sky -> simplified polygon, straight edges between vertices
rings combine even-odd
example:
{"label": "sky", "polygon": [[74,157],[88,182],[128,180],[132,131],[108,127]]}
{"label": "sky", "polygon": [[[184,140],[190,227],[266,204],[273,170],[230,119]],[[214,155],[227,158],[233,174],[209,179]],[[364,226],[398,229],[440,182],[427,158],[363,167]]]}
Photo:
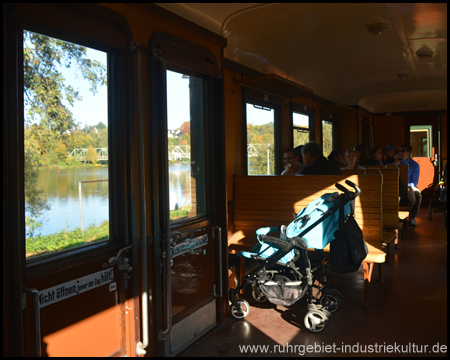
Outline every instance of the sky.
{"label": "sky", "polygon": [[[68,108],[72,111],[76,123],[80,123],[82,128],[86,125],[91,126],[97,125],[100,122],[108,126],[107,105],[107,86],[103,85],[98,87],[98,92],[94,95],[89,90],[89,82],[81,77],[76,66],[68,69],[60,65],[59,70],[65,79],[66,84],[72,85],[74,89],[78,90],[83,100],[75,102],[73,107],[69,105]],[[168,93],[167,97],[168,105],[168,129],[177,129],[185,122],[190,122],[189,99],[189,83],[188,78],[183,78],[182,74],[170,71],[167,71],[167,83]],[[247,122],[254,125],[260,125],[275,121],[273,108],[269,111],[261,109],[255,108],[250,104],[247,104]],[[105,64],[107,63],[107,53],[87,47],[87,57]]]}
{"label": "sky", "polygon": [[[98,87],[98,93],[94,96],[89,90],[89,82],[80,77],[76,78],[76,70],[62,67],[61,71],[67,83],[70,83],[75,88],[79,90],[82,95],[83,99],[75,103],[74,107],[70,108],[73,113],[77,123],[80,122],[83,128],[85,124],[90,125],[97,125],[100,121],[107,125],[107,86]],[[167,86],[169,90],[168,97],[168,109],[169,129],[175,129],[180,127],[185,121],[189,121],[189,95],[188,80],[181,77],[181,74],[169,71],[167,78]],[[106,53],[98,51],[89,48],[86,56],[92,59],[99,60],[106,65]]]}
{"label": "sky", "polygon": [[[98,93],[94,96],[89,90],[89,82],[81,77],[76,77],[76,69],[67,69],[62,66],[60,70],[67,83],[70,83],[74,88],[79,90],[83,100],[75,103],[74,107],[69,107],[74,115],[76,123],[80,123],[83,128],[85,124],[91,126],[102,122],[108,126],[107,115],[107,86],[102,86],[98,87]],[[168,105],[168,129],[178,129],[185,121],[190,122],[189,99],[189,82],[187,78],[182,78],[182,74],[170,71],[167,71],[167,83],[168,93],[167,97]],[[255,108],[251,104],[247,104],[247,114],[248,122],[254,125],[260,125],[275,121],[273,108],[269,111],[261,109]],[[106,53],[88,48],[87,57],[100,61],[106,65]]]}
{"label": "sky", "polygon": [[[69,107],[73,114],[76,123],[80,123],[83,128],[85,124],[90,125],[96,125],[100,122],[103,122],[103,124],[108,125],[107,114],[107,86],[99,86],[97,94],[93,95],[89,90],[90,86],[88,81],[83,79],[81,76],[77,77],[76,72],[76,67],[68,69],[62,66],[60,70],[67,83],[72,85],[75,89],[79,90],[83,100],[75,102],[74,107]],[[87,57],[91,59],[98,60],[105,64],[106,64],[106,53],[87,48]]]}

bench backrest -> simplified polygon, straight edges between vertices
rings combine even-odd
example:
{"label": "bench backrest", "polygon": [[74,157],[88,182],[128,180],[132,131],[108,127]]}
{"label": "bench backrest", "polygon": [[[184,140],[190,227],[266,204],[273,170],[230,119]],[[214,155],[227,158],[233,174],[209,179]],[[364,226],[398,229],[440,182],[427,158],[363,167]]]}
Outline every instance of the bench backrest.
{"label": "bench backrest", "polygon": [[363,170],[359,169],[351,170],[342,170],[343,174],[348,175],[358,174],[361,170],[366,174],[374,174],[381,173],[383,177],[382,205],[383,213],[383,229],[396,229],[398,225],[399,199],[399,185],[400,167],[407,170],[407,165],[398,166],[394,164],[390,165],[372,165],[368,166]]}
{"label": "bench backrest", "polygon": [[344,169],[346,170],[341,170],[342,174],[345,175],[349,176],[350,175],[362,175],[366,173],[366,170],[364,169]]}
{"label": "bench backrest", "polygon": [[325,193],[341,192],[335,187],[335,183],[339,183],[350,189],[345,183],[346,178],[358,185],[361,189],[361,195],[355,200],[355,218],[362,230],[366,241],[377,247],[381,245],[383,224],[382,213],[382,177],[379,173],[371,175],[332,175],[320,176],[316,175],[300,176],[258,176],[234,175],[234,231],[243,234],[237,243],[232,244],[237,248],[241,246],[248,249],[256,243],[255,231],[262,227],[287,225],[293,221],[295,214]]}
{"label": "bench backrest", "polygon": [[376,171],[381,171],[383,176],[382,195],[383,223],[383,229],[396,229],[398,225],[399,199],[399,169],[396,167],[392,167],[376,169],[367,167],[366,174],[370,174]]}
{"label": "bench backrest", "polygon": [[399,170],[399,176],[402,181],[405,188],[405,190],[408,184],[408,165],[406,164],[401,164],[397,165],[393,164],[388,164],[386,165],[370,165],[364,166],[368,169],[373,168],[377,168],[381,169],[386,168],[393,168],[397,167]]}

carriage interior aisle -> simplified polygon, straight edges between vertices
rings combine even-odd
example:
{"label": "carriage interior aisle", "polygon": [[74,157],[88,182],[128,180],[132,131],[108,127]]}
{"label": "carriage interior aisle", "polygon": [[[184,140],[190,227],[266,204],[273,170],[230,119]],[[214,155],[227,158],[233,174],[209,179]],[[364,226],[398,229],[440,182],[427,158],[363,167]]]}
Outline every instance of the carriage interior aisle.
{"label": "carriage interior aisle", "polygon": [[[447,3],[23,3],[3,3],[3,174],[3,356],[89,357],[312,356],[447,356],[447,212],[446,192],[447,182]],[[361,245],[364,237],[368,249],[366,258],[347,273],[339,273],[308,265],[316,258],[306,234],[283,233],[281,226],[304,226],[312,217],[300,213],[318,198],[346,198],[349,182],[362,192],[352,202],[351,219],[340,215],[336,238],[347,240],[351,223]],[[240,257],[239,251],[256,252],[257,239],[299,253],[280,270],[280,252],[270,259]],[[267,286],[277,286],[279,297],[287,306],[258,301],[270,296]],[[280,237],[260,236],[259,229],[280,229]],[[323,231],[315,240],[325,247],[331,237]],[[331,251],[334,268],[344,251]],[[327,220],[336,214],[316,206]],[[335,151],[342,155],[339,165],[331,163]],[[371,166],[366,151],[375,154]],[[347,241],[335,241],[334,248]]]}
{"label": "carriage interior aisle", "polygon": [[[417,221],[418,227],[408,227],[405,237],[398,249],[391,251],[389,263],[383,264],[381,281],[375,273],[370,287],[371,301],[368,309],[362,310],[362,295],[364,286],[361,275],[362,267],[356,273],[342,274],[328,272],[329,284],[338,289],[344,296],[343,304],[324,332],[316,334],[307,331],[303,323],[303,315],[306,311],[306,302],[300,301],[290,307],[276,306],[267,302],[258,304],[247,292],[244,297],[250,302],[251,308],[249,315],[243,320],[228,319],[223,325],[214,330],[179,355],[183,357],[216,356],[297,356],[304,350],[306,356],[360,356],[365,351],[364,356],[380,356],[380,353],[389,353],[383,346],[392,346],[391,356],[402,356],[402,348],[408,351],[403,356],[443,356],[442,347],[447,345],[447,232],[444,226],[444,216],[442,212],[433,213],[432,221],[428,220],[427,208],[421,208]],[[268,345],[267,349],[246,347],[248,352],[244,352],[242,345]],[[300,346],[312,346],[309,352]],[[375,344],[382,350],[377,354]]]}

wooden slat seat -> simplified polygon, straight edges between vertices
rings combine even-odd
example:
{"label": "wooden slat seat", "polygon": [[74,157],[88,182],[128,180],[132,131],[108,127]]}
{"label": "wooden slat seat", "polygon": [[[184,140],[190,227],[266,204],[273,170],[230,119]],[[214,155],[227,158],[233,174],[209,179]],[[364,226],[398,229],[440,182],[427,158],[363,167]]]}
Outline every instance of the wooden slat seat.
{"label": "wooden slat seat", "polygon": [[230,238],[229,245],[230,252],[244,250],[248,251],[256,242],[256,230],[263,227],[287,225],[294,219],[294,215],[310,203],[326,193],[341,192],[335,187],[335,183],[339,183],[349,188],[345,183],[346,178],[358,185],[361,189],[361,194],[355,201],[355,218],[363,233],[364,238],[370,249],[369,256],[364,261],[363,267],[371,269],[365,272],[365,306],[368,302],[368,289],[374,264],[385,262],[385,254],[382,250],[382,226],[383,222],[382,213],[382,174],[372,175],[340,175],[318,176],[314,175],[285,177],[281,176],[257,176],[235,175],[234,182],[234,235]]}

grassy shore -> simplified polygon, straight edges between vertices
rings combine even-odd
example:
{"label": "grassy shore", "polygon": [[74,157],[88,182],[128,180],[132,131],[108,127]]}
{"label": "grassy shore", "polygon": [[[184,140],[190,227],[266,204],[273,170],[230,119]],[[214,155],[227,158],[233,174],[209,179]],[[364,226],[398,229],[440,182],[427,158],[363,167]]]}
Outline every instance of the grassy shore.
{"label": "grassy shore", "polygon": [[109,221],[105,221],[100,226],[92,226],[82,231],[79,227],[72,231],[65,229],[61,232],[43,236],[41,235],[26,239],[26,256],[29,257],[72,248],[77,247],[101,240],[105,240],[109,238]]}

